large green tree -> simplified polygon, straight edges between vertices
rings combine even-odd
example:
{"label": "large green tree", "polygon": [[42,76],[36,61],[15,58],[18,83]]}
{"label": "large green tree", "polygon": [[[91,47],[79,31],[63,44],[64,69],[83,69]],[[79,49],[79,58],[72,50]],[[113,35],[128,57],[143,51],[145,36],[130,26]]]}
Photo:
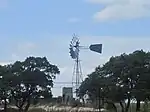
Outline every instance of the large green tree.
{"label": "large green tree", "polygon": [[11,89],[9,85],[9,83],[8,78],[12,75],[10,71],[9,73],[9,66],[0,66],[0,100],[2,104],[4,107],[4,111],[6,112],[7,110],[7,105],[9,101],[10,103],[11,97],[11,90],[10,92]]}
{"label": "large green tree", "polygon": [[[149,94],[149,87],[150,81],[149,83],[150,71],[150,53],[148,52],[144,52],[143,50],[139,50],[129,54],[122,54],[119,56],[111,57],[110,60],[101,67],[100,66],[96,68],[94,72],[90,74],[86,80],[81,84],[80,89],[80,95],[82,92],[82,97],[85,92],[87,91],[91,91],[88,93],[98,96],[97,93],[94,92],[93,89],[103,88],[104,96],[101,95],[101,97],[106,97],[112,100],[112,101],[119,102],[122,108],[122,112],[128,112],[130,105],[131,100],[134,98],[137,100],[137,106],[136,110],[139,111],[140,109],[140,102],[148,98]],[[122,105],[126,102],[124,101],[127,100],[127,105]]]}
{"label": "large green tree", "polygon": [[11,93],[15,102],[16,106],[18,107],[20,112],[25,111],[27,111],[32,101],[39,99],[41,96],[45,98],[51,98],[52,96],[51,88],[53,87],[53,80],[56,76],[56,74],[59,74],[59,70],[57,67],[57,66],[50,64],[46,57],[40,58],[42,57],[29,57],[24,60],[26,61],[17,61],[13,64],[9,66],[11,66],[10,71],[12,72],[12,76],[9,80],[11,88]]}

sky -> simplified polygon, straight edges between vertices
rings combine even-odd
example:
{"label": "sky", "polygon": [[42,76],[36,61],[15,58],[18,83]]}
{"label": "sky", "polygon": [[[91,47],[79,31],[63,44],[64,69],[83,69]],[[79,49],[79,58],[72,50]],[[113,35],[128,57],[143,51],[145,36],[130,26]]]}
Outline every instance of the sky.
{"label": "sky", "polygon": [[[43,0],[0,0],[0,49],[1,53],[0,60],[0,64],[4,64],[11,63],[17,60],[23,60],[29,56],[46,56],[51,63],[57,65],[60,70],[60,74],[56,77],[55,82],[71,82],[74,62],[69,55],[69,44],[72,37],[73,33],[75,33],[79,36],[80,40],[82,46],[89,46],[90,44],[99,43],[103,44],[103,49],[102,54],[99,54],[86,49],[81,50],[80,55],[81,62],[83,75],[85,77],[93,71],[97,66],[105,63],[112,56],[120,55],[122,53],[130,53],[136,50],[142,49],[146,51],[150,50],[150,8],[150,0]],[[55,84],[53,90],[54,97],[61,95],[61,88],[64,86],[72,86],[70,85],[61,85]]]}

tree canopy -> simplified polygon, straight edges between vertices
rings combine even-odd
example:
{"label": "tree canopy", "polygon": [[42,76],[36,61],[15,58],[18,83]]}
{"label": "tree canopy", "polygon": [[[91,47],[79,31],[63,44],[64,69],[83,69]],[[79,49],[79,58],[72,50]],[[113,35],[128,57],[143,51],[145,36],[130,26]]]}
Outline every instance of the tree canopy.
{"label": "tree canopy", "polygon": [[57,66],[49,63],[49,62],[46,57],[29,57],[22,61],[16,61],[15,63],[6,65],[4,66],[0,66],[0,77],[1,75],[0,82],[0,100],[4,100],[5,106],[5,110],[6,112],[7,104],[6,100],[13,101],[14,101],[20,112],[26,112],[28,109],[31,103],[32,103],[42,97],[45,98],[52,98],[52,93],[51,89],[53,86],[53,81],[55,78],[57,73],[58,75],[60,72]]}
{"label": "tree canopy", "polygon": [[[111,57],[109,61],[107,62],[102,66],[98,66],[93,73],[89,74],[87,78],[84,80],[79,89],[79,96],[82,97],[86,94],[88,94],[91,99],[92,100],[99,96],[99,94],[102,99],[104,97],[105,99],[120,103],[120,105],[122,108],[122,112],[128,112],[131,100],[135,98],[137,102],[137,106],[136,110],[139,111],[140,109],[140,102],[145,100],[148,98],[149,100],[150,86],[150,54],[149,52],[145,52],[142,50],[138,50],[134,52],[129,54],[122,54],[119,56]],[[126,100],[127,101],[128,101],[126,105],[124,105]],[[100,90],[100,94],[98,91],[95,90]]]}

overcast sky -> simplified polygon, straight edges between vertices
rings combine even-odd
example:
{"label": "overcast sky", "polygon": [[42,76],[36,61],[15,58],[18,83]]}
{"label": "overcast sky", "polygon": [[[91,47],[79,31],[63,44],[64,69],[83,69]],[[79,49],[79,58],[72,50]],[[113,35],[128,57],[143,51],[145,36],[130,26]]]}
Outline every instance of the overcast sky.
{"label": "overcast sky", "polygon": [[[103,64],[112,56],[118,55],[122,53],[129,53],[141,49],[148,51],[150,50],[150,8],[150,0],[43,0],[0,0],[0,52],[1,50],[0,63],[3,64],[13,62],[17,60],[22,60],[29,56],[46,56],[51,63],[56,65],[60,68],[61,74],[57,76],[55,82],[71,82],[74,62],[69,55],[69,43],[72,38],[72,34],[75,33],[79,36],[82,45],[87,46],[94,43],[103,43],[103,53],[99,54],[88,50],[81,50],[81,60],[82,70],[85,78],[87,74],[92,72],[97,65]],[[56,96],[61,95],[61,86],[69,86],[67,85],[59,85],[55,84],[53,91],[53,94]]]}

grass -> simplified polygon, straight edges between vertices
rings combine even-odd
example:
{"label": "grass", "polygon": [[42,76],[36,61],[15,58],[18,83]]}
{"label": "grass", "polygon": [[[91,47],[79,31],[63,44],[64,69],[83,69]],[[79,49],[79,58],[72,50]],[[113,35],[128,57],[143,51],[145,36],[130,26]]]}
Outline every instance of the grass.
{"label": "grass", "polygon": [[[130,106],[129,111],[130,112],[136,112],[136,103],[132,103]],[[147,111],[144,111],[144,104],[141,104],[141,111],[139,112],[150,112],[150,103],[148,106]],[[116,104],[116,105],[118,112],[121,112],[121,108],[119,104]]]}
{"label": "grass", "polygon": [[[41,106],[37,105],[39,106],[34,107],[36,106],[32,107],[31,106],[28,112],[97,112],[91,108],[85,108],[81,107],[79,108],[75,108],[63,106],[52,106],[46,105],[48,106],[44,105],[46,106]],[[136,109],[136,104],[132,103],[129,109],[129,112],[137,112],[135,111]],[[8,111],[6,112],[18,112],[18,110],[13,108],[8,108]],[[150,108],[147,110],[148,111],[144,111],[144,110],[143,106],[145,105],[141,104],[141,111],[139,112],[146,112],[150,112]],[[117,112],[121,112],[121,109],[119,104],[116,104],[117,110]],[[111,110],[109,111],[104,111],[107,112],[114,112]],[[149,108],[150,106],[150,105],[149,103]],[[1,110],[0,112],[2,112]]]}

